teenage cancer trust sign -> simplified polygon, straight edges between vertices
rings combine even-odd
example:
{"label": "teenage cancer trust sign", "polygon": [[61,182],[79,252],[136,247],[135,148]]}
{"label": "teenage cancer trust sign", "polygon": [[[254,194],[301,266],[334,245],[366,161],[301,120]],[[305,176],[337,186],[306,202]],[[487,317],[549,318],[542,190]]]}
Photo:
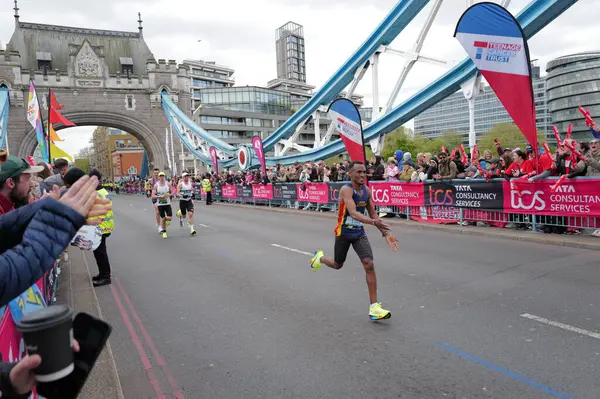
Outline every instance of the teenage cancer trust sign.
{"label": "teenage cancer trust sign", "polygon": [[537,153],[537,132],[535,120],[535,107],[531,77],[528,47],[521,28],[516,19],[505,9],[497,4],[489,3],[478,3],[468,9],[461,17],[456,26],[455,36],[491,87],[511,117]]}

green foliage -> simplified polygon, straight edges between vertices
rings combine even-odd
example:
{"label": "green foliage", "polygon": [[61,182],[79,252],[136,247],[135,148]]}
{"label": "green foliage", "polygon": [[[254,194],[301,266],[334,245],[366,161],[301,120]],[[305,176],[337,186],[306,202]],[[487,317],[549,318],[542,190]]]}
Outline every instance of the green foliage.
{"label": "green foliage", "polygon": [[[497,138],[503,148],[514,148],[519,147],[523,149],[528,145],[527,141],[517,126],[513,124],[502,123],[495,126],[486,134],[479,138],[478,143],[479,152],[482,154],[485,149],[492,151],[496,155],[494,138]],[[545,138],[542,132],[538,131],[538,142],[541,146]]]}
{"label": "green foliage", "polygon": [[74,162],[75,167],[81,169],[87,174],[91,173],[90,172],[90,170],[89,159],[78,158],[80,159],[75,159]]}

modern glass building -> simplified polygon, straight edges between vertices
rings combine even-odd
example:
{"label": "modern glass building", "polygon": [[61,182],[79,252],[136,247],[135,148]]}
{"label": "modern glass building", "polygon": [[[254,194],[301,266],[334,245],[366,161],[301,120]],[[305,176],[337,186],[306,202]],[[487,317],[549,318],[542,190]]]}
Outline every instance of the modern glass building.
{"label": "modern glass building", "polygon": [[290,21],[276,30],[276,46],[277,68],[277,77],[280,79],[294,80],[302,82],[306,82],[305,48],[303,30],[303,26]]}
{"label": "modern glass building", "polygon": [[578,108],[578,105],[590,110],[591,116],[600,122],[600,52],[596,51],[563,56],[551,61],[547,65],[547,86],[548,106],[553,122],[562,134],[566,132],[569,124],[573,124],[573,138],[580,140],[588,140],[592,137]]}
{"label": "modern glass building", "polygon": [[196,109],[200,102],[200,89],[207,88],[213,88],[230,87],[235,85],[234,70],[226,66],[216,64],[214,61],[192,60],[184,60],[183,64],[189,67],[190,83],[190,89],[192,101],[192,110]]}
{"label": "modern glass building", "polygon": [[[446,98],[423,112],[414,119],[414,134],[420,136],[432,139],[440,136],[448,132],[457,132],[462,134],[464,144],[468,144],[469,124],[469,108],[468,103],[461,90]],[[496,125],[502,123],[514,123],[491,88],[486,85],[475,101],[475,128],[477,139],[488,132]],[[534,97],[536,105],[536,122],[538,130],[543,131],[546,137],[551,137],[551,120],[546,101],[546,80],[539,77],[539,67],[532,67]]]}

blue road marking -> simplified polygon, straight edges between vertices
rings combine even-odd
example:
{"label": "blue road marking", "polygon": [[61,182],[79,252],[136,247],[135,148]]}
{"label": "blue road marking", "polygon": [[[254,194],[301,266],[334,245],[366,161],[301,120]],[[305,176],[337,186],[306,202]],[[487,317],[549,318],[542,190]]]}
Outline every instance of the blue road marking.
{"label": "blue road marking", "polygon": [[443,343],[438,343],[435,343],[437,347],[448,351],[466,359],[486,367],[489,369],[505,375],[551,395],[561,399],[574,399],[574,398],[563,393],[554,390],[549,387],[533,381],[523,376],[500,367],[459,350]]}

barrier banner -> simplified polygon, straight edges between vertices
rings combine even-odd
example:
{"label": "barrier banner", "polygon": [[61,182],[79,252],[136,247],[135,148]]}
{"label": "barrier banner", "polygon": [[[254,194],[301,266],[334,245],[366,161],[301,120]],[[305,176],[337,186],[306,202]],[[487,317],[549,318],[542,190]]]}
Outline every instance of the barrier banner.
{"label": "barrier banner", "polygon": [[522,181],[518,183],[520,194],[510,188],[510,182],[503,182],[504,196],[504,211],[508,213],[516,213],[567,216],[600,216],[600,179],[583,179],[579,180],[567,179],[552,193],[551,189],[555,184],[556,180],[543,180],[532,182]]}
{"label": "barrier banner", "polygon": [[[430,206],[422,206],[411,210],[411,219],[416,221],[437,224],[452,224],[457,223],[460,219],[460,209],[453,206],[437,205]],[[414,209],[418,209],[418,213],[414,213]]]}
{"label": "barrier banner", "polygon": [[298,198],[298,185],[295,183],[285,183],[281,184],[277,184],[273,185],[273,199],[282,200],[290,200],[296,201]]}
{"label": "barrier banner", "polygon": [[341,189],[345,184],[345,182],[335,182],[331,183],[328,183],[328,202],[331,203],[338,203],[339,199],[339,193]]}
{"label": "barrier banner", "polygon": [[213,185],[212,188],[212,194],[213,200],[222,198],[222,189],[220,185]]}
{"label": "barrier banner", "polygon": [[262,184],[255,184],[253,185],[252,186],[252,195],[254,199],[265,200],[269,200],[273,199],[273,188],[271,184],[264,185]]}
{"label": "barrier banner", "polygon": [[306,189],[302,191],[301,184],[298,184],[297,192],[298,196],[298,201],[316,203],[328,203],[328,183],[306,183],[305,185]]}
{"label": "barrier banner", "polygon": [[222,198],[227,199],[236,199],[237,197],[237,190],[235,185],[231,185],[227,184],[221,186],[221,192]]}
{"label": "barrier banner", "polygon": [[374,204],[378,206],[424,206],[424,192],[423,183],[411,183],[389,182],[375,182],[370,184]]}
{"label": "barrier banner", "polygon": [[237,195],[237,199],[241,200],[245,202],[249,202],[252,201],[253,197],[253,191],[252,186],[244,185],[240,185],[236,186]]}

